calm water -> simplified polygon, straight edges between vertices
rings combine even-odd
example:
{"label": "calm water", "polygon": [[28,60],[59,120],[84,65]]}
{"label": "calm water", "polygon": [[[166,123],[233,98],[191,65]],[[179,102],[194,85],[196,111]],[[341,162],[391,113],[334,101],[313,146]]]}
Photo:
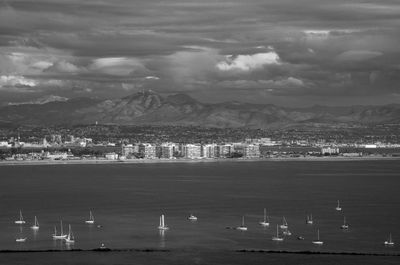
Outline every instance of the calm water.
{"label": "calm water", "polygon": [[[89,165],[0,166],[0,249],[67,249],[66,245],[50,238],[54,228],[62,217],[65,225],[71,224],[76,238],[73,248],[91,249],[98,247],[102,241],[110,248],[146,248],[232,250],[246,248],[269,249],[374,252],[390,252],[399,253],[400,235],[400,184],[400,161],[281,162],[237,162]],[[282,216],[286,216],[292,235],[279,244],[270,240],[276,230],[276,224],[281,223]],[[166,222],[170,229],[161,235],[157,228],[161,213],[166,214]],[[264,206],[270,217],[271,227],[264,229],[257,224],[262,218]],[[245,232],[226,229],[226,226],[239,226],[243,214],[249,230]],[[84,224],[84,220],[88,218],[89,210],[93,211],[97,224],[102,224],[101,228]],[[310,242],[316,238],[317,227],[325,244],[321,247],[313,246]],[[384,248],[383,243],[390,231],[397,246]],[[35,234],[30,228],[36,214],[40,223],[40,230]],[[27,224],[21,227],[15,223],[21,208]],[[306,213],[313,213],[314,225],[309,226],[305,224]],[[347,232],[340,229],[344,214],[350,227]],[[21,234],[28,237],[26,243],[15,243],[15,237]],[[189,222],[186,218],[191,212],[198,216],[198,222]],[[335,211],[337,199],[341,200],[342,212]],[[301,234],[306,240],[300,241],[295,238]]]}

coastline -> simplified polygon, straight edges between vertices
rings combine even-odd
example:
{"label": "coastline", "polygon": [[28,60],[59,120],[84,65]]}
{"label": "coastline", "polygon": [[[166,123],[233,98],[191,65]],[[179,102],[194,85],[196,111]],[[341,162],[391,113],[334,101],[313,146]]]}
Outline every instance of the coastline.
{"label": "coastline", "polygon": [[400,157],[369,156],[361,157],[325,156],[323,157],[286,157],[264,158],[238,159],[228,159],[224,158],[208,159],[138,159],[116,160],[97,159],[65,160],[24,160],[20,161],[16,160],[10,161],[0,161],[0,166],[35,165],[84,165],[88,164],[92,165],[96,164],[100,165],[109,164],[147,164],[170,163],[193,163],[238,162],[282,162],[286,161],[313,162],[324,162],[347,161],[360,161],[393,160],[400,160]]}

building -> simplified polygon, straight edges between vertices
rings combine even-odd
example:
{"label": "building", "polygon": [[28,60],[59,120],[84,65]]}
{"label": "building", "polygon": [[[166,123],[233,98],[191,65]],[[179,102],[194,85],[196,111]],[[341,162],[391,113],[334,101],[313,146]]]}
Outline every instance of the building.
{"label": "building", "polygon": [[202,157],[207,158],[214,158],[216,157],[218,152],[216,144],[207,144],[202,146]]}
{"label": "building", "polygon": [[339,153],[339,148],[329,147],[325,147],[321,148],[321,154],[324,155],[338,155]]}
{"label": "building", "polygon": [[138,152],[141,157],[148,159],[152,159],[156,158],[156,146],[148,143],[141,143],[143,144],[139,144],[138,148]]}
{"label": "building", "polygon": [[117,154],[114,152],[110,153],[106,153],[105,155],[105,158],[108,160],[117,160],[118,158],[118,154]]}
{"label": "building", "polygon": [[126,157],[127,157],[133,154],[139,153],[139,146],[137,145],[128,144],[126,145],[122,145],[121,150],[121,154]]}
{"label": "building", "polygon": [[169,159],[173,158],[175,153],[178,149],[178,146],[174,143],[162,143],[160,147],[160,158]]}
{"label": "building", "polygon": [[243,156],[247,158],[259,158],[260,156],[260,146],[257,144],[247,144],[249,145],[244,145],[243,150]]}
{"label": "building", "polygon": [[217,157],[222,157],[222,158],[230,156],[233,152],[233,145],[229,144],[224,144],[226,145],[218,145],[217,148]]}
{"label": "building", "polygon": [[182,152],[183,157],[191,159],[196,159],[201,158],[201,153],[202,148],[201,145],[197,144],[185,144],[187,145],[183,145]]}

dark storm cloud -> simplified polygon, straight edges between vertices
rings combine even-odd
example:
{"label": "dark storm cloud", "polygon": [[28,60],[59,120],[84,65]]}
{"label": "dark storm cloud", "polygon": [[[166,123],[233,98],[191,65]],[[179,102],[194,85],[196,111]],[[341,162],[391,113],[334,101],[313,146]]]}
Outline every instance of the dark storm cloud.
{"label": "dark storm cloud", "polygon": [[153,89],[162,93],[185,92],[206,101],[242,100],[290,105],[331,104],[348,104],[357,99],[357,104],[394,102],[399,99],[400,53],[400,4],[395,0],[368,1],[356,0],[349,1],[307,0],[251,0],[247,1],[231,0],[216,1],[174,0],[135,1],[121,0],[99,0],[81,1],[75,0],[21,1],[15,0],[0,2],[0,99],[7,100],[18,94],[33,97],[48,93],[71,97],[78,96],[117,97],[144,89]]}

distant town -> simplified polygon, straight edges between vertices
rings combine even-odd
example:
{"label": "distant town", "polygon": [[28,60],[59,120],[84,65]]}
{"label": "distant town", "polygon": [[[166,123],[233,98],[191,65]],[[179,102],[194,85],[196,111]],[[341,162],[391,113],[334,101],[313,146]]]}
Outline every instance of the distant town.
{"label": "distant town", "polygon": [[[143,159],[160,160],[238,159],[281,158],[336,156],[347,157],[364,157],[368,156],[391,157],[400,157],[400,142],[397,134],[388,134],[387,130],[398,126],[390,125],[372,129],[348,128],[334,128],[321,130],[325,135],[320,134],[314,128],[311,132],[300,128],[283,131],[266,131],[262,130],[203,128],[198,127],[152,126],[129,127],[109,125],[90,125],[72,127],[38,128],[0,129],[0,160],[7,161],[71,160],[114,160],[123,161]],[[387,133],[377,133],[377,130],[382,130]],[[364,131],[366,135],[359,134]]]}

